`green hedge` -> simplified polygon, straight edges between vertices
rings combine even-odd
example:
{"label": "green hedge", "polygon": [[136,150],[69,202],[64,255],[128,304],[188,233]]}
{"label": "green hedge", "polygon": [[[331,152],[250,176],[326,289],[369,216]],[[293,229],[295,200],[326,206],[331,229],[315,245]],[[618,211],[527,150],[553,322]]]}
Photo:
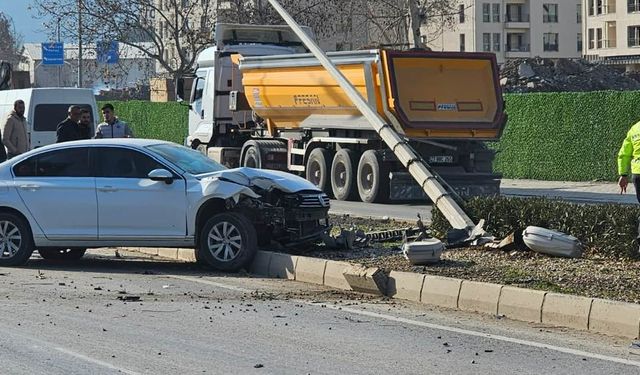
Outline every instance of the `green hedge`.
{"label": "green hedge", "polygon": [[615,180],[617,176],[616,161],[617,153],[628,129],[635,123],[640,121],[640,92],[609,92],[509,94],[505,96],[509,120],[501,140],[491,146],[499,151],[494,166],[495,171],[502,172],[505,178],[520,178],[568,181]]}
{"label": "green hedge", "polygon": [[[188,111],[187,107],[176,102],[159,103],[144,101],[108,101],[115,107],[116,115],[122,120],[126,122],[132,127],[135,137],[140,138],[150,138],[171,141],[180,144],[184,144],[184,140],[188,133]],[[99,108],[106,103],[101,101],[97,103]]]}
{"label": "green hedge", "polygon": [[[589,257],[621,258],[640,259],[637,249],[633,242],[638,233],[638,219],[640,215],[640,207],[633,205],[607,204],[578,204],[543,198],[477,197],[465,202],[465,209],[473,220],[486,219],[486,231],[501,239],[513,232],[522,230],[531,225],[557,230],[577,237],[587,248]],[[440,211],[434,208],[431,228],[437,237],[444,238],[451,227]]]}

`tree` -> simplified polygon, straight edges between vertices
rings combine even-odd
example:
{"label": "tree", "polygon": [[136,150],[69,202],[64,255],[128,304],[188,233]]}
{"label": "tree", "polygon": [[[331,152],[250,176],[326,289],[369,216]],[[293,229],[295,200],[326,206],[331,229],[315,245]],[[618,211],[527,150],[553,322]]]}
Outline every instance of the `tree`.
{"label": "tree", "polygon": [[428,42],[439,35],[454,24],[455,18],[459,13],[458,5],[460,0],[362,0],[358,8],[363,12],[363,16],[369,22],[371,31],[371,40],[385,46],[398,47],[422,48]]}
{"label": "tree", "polygon": [[[116,41],[140,50],[143,54],[153,59],[173,78],[180,76],[193,67],[198,53],[211,43],[211,35],[215,23],[217,10],[212,1],[190,0],[35,0],[35,8],[40,15],[56,20],[60,20],[60,31],[65,39],[81,40],[83,44],[107,41]],[[79,11],[82,17],[81,27],[77,27]],[[55,23],[50,26],[49,34],[54,34]]]}
{"label": "tree", "polygon": [[[113,40],[136,48],[157,62],[169,76],[176,78],[193,69],[198,53],[212,43],[212,34],[216,21],[227,22],[257,24],[281,24],[285,23],[266,0],[225,0],[223,8],[220,1],[212,0],[35,0],[35,8],[41,16],[60,21],[61,34],[67,39],[78,40],[78,11],[82,13],[82,25],[81,30],[82,44]],[[281,2],[294,16],[301,23],[312,27],[318,36],[333,35],[336,31],[335,22],[328,22],[346,0],[282,0]],[[56,23],[51,23],[49,33],[54,36]],[[139,42],[148,41],[152,47]]]}
{"label": "tree", "polygon": [[17,64],[24,60],[23,53],[22,38],[14,29],[12,20],[8,16],[1,12],[0,13],[0,59],[8,62],[13,65],[15,70]]}

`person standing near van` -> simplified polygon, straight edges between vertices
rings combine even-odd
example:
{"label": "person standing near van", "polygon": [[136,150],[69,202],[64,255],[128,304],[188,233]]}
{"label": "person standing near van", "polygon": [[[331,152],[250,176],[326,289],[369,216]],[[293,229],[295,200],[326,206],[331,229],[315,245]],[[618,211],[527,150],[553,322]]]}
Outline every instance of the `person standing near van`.
{"label": "person standing near van", "polygon": [[77,105],[73,105],[68,108],[68,117],[62,122],[57,125],[56,134],[56,143],[85,139],[80,132],[79,123],[81,116],[81,107]]}
{"label": "person standing near van", "polygon": [[95,139],[103,138],[132,138],[133,134],[128,124],[120,120],[116,117],[114,108],[112,104],[107,103],[101,108],[102,114],[104,118],[104,122],[99,124],[96,130]]}
{"label": "person standing near van", "polygon": [[85,108],[81,110],[80,120],[78,125],[81,137],[81,139],[91,139],[92,135],[92,130],[91,111]]}
{"label": "person standing near van", "polygon": [[16,100],[14,103],[14,110],[10,112],[1,127],[2,138],[2,142],[6,148],[7,154],[7,158],[10,159],[29,150],[29,147],[27,133],[27,122],[24,116],[25,110],[25,104],[23,100]]}

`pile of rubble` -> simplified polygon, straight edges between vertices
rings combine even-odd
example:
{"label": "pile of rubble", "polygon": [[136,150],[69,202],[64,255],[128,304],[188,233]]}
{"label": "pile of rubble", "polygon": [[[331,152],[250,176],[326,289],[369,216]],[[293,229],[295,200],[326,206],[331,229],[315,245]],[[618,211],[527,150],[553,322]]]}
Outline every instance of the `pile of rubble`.
{"label": "pile of rubble", "polygon": [[607,90],[640,90],[640,75],[626,73],[611,66],[589,62],[582,59],[558,59],[554,60],[539,58],[532,59],[518,59],[508,60],[503,64],[500,74],[500,83],[504,92],[520,93],[533,92],[577,92]]}

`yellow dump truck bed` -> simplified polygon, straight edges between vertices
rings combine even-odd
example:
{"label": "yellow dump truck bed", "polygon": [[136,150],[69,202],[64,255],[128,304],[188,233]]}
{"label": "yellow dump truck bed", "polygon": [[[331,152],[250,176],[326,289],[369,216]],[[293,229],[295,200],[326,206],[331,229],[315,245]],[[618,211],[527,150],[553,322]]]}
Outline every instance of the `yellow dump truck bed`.
{"label": "yellow dump truck bed", "polygon": [[[506,121],[504,106],[498,79],[498,69],[494,54],[446,52],[368,50],[330,53],[329,57],[372,107],[400,133],[412,138],[430,138],[453,139],[468,138],[489,140],[498,139]],[[258,115],[268,120],[269,129],[273,136],[279,130],[301,128],[366,128],[369,124],[361,118],[361,114],[332,78],[311,54],[277,56],[245,57],[239,59],[239,67],[242,72],[242,84],[249,104]]]}

